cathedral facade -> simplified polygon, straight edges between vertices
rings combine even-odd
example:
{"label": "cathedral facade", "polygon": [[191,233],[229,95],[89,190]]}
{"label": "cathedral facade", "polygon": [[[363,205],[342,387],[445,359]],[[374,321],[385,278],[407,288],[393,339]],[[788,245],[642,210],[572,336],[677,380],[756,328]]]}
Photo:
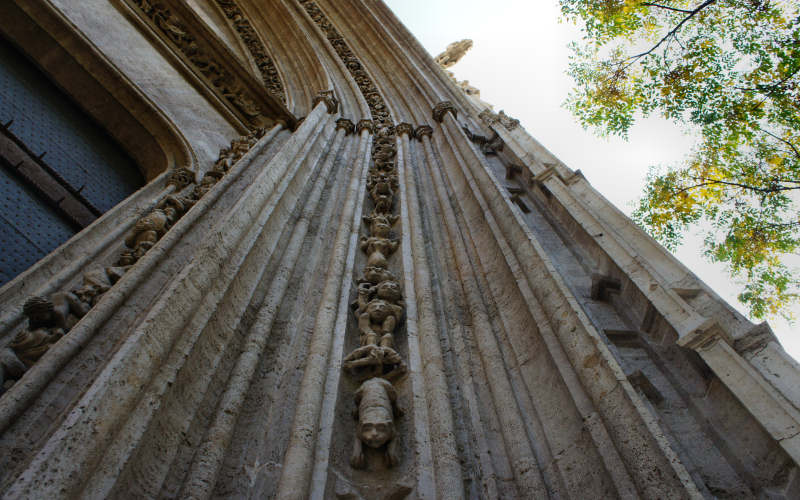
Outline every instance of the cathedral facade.
{"label": "cathedral facade", "polygon": [[800,369],[765,325],[748,321],[528,133],[514,118],[481,102],[478,90],[449,76],[446,69],[472,44],[465,39],[434,59],[379,0],[10,0],[0,3],[0,149],[3,257],[0,261],[0,497],[5,498],[337,498],[349,499],[458,498],[800,498]]}

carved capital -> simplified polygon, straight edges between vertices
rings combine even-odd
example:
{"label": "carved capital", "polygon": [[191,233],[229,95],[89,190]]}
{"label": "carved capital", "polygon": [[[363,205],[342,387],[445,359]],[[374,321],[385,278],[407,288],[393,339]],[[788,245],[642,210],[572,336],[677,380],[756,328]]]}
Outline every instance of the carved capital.
{"label": "carved capital", "polygon": [[448,101],[443,101],[434,106],[432,114],[433,119],[440,124],[443,121],[444,117],[447,112],[451,112],[454,118],[458,117],[457,116],[457,111],[452,102]]}
{"label": "carved capital", "polygon": [[339,118],[336,123],[336,130],[341,129],[345,130],[345,135],[353,134],[355,127],[352,121],[348,119],[344,118]]}
{"label": "carved capital", "polygon": [[324,102],[326,106],[328,114],[332,114],[338,111],[339,100],[335,97],[333,90],[325,90],[318,92],[313,101],[313,107],[316,107],[320,102]]}
{"label": "carved capital", "polygon": [[433,130],[432,126],[426,125],[421,125],[416,128],[414,135],[415,138],[421,141],[423,136],[431,137]]}
{"label": "carved capital", "polygon": [[195,182],[195,174],[191,170],[184,168],[177,168],[172,172],[167,181],[167,186],[175,186],[175,191],[180,191],[190,184]]}
{"label": "carved capital", "polygon": [[408,134],[410,138],[413,137],[414,129],[413,125],[409,123],[404,122],[399,124],[395,127],[395,130],[398,135]]}
{"label": "carved capital", "polygon": [[372,120],[366,119],[362,119],[357,122],[356,131],[359,135],[365,128],[371,135],[374,131],[374,126]]}

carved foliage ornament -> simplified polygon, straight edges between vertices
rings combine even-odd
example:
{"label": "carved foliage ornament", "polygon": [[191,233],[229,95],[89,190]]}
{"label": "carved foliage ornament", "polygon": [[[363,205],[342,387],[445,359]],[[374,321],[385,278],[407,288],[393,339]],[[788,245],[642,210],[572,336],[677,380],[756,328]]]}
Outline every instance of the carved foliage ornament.
{"label": "carved foliage ornament", "polygon": [[352,121],[344,118],[341,118],[336,121],[336,129],[343,129],[346,135],[350,135],[355,131],[355,127]]}
{"label": "carved foliage ornament", "polygon": [[249,21],[234,0],[216,0],[217,3],[231,22],[253,58],[262,76],[263,81],[269,92],[285,103],[286,98],[282,82],[274,62],[268,54],[264,45]]}
{"label": "carved foliage ornament", "polygon": [[372,118],[378,128],[392,127],[392,119],[384,100],[360,62],[336,29],[317,5],[312,0],[298,0],[315,23],[322,31],[351,74],[358,86],[369,107]]}
{"label": "carved foliage ornament", "polygon": [[7,379],[16,380],[31,366],[36,363],[54,343],[69,333],[70,329],[97,304],[101,297],[106,292],[174,226],[176,222],[220,180],[234,164],[246,154],[266,133],[266,129],[257,129],[249,134],[233,140],[230,147],[221,149],[218,159],[214,165],[192,189],[184,192],[194,181],[194,172],[184,168],[176,169],[166,183],[175,187],[173,195],[169,195],[152,210],[141,217],[124,239],[124,247],[114,265],[90,269],[83,274],[81,285],[68,291],[54,293],[47,297],[32,296],[24,303],[23,312],[28,322],[8,345],[0,349],[0,390]]}
{"label": "carved foliage ornament", "polygon": [[255,118],[261,115],[262,110],[237,77],[228,70],[223,63],[217,60],[201,38],[191,33],[188,25],[161,2],[152,2],[148,0],[125,0],[142,14],[149,22],[193,66],[196,71],[200,74],[239,112],[244,116],[246,122],[256,123]]}

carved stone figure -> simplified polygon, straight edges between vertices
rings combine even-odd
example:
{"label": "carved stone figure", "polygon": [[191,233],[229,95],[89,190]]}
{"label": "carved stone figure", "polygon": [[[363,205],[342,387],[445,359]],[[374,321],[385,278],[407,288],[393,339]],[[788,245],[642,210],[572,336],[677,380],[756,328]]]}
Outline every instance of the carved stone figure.
{"label": "carved stone figure", "polygon": [[23,307],[23,313],[28,319],[28,328],[20,331],[11,342],[9,346],[14,352],[17,358],[29,368],[48,350],[51,345],[59,340],[65,334],[67,326],[63,313],[58,313],[55,308],[53,302],[43,297],[34,296],[27,300]]}
{"label": "carved stone figure", "polygon": [[383,281],[392,280],[396,280],[396,278],[391,272],[384,268],[380,267],[366,266],[364,270],[363,277],[359,282],[368,282],[373,284],[377,284]]}
{"label": "carved stone figure", "polygon": [[361,238],[361,248],[368,256],[367,266],[376,267],[387,267],[387,257],[394,253],[399,245],[398,241],[382,237],[371,236]]}
{"label": "carved stone figure", "polygon": [[194,188],[193,192],[197,200],[201,198],[216,185],[216,183],[225,175],[221,172],[213,169],[205,173],[199,184]]}
{"label": "carved stone figure", "polygon": [[374,212],[369,216],[364,216],[363,219],[365,223],[369,225],[371,235],[377,237],[388,238],[390,235],[391,229],[395,222],[397,221],[398,217],[390,214],[383,214]]}
{"label": "carved stone figure", "polygon": [[5,381],[18,380],[24,374],[27,369],[26,365],[20,360],[12,349],[8,347],[0,348],[0,395],[5,391]]}
{"label": "carved stone figure", "polygon": [[167,181],[167,185],[175,185],[175,191],[180,191],[184,188],[195,181],[194,172],[185,168],[179,168],[174,170]]}
{"label": "carved stone figure", "polygon": [[362,346],[373,344],[377,345],[380,337],[380,346],[385,347],[393,347],[393,334],[396,327],[402,317],[404,310],[403,306],[396,305],[382,299],[373,299],[368,304],[365,310],[361,312],[358,318],[358,323],[360,334],[360,342]]}
{"label": "carved stone figure", "polygon": [[355,394],[356,409],[354,415],[357,420],[356,437],[350,464],[355,468],[362,469],[367,465],[363,445],[372,449],[384,449],[384,462],[387,467],[394,467],[399,461],[397,435],[394,421],[395,417],[400,417],[403,413],[397,402],[397,393],[391,383],[384,379],[375,377],[364,381]]}
{"label": "carved stone figure", "polygon": [[392,348],[379,346],[373,344],[359,347],[346,356],[343,363],[343,368],[345,372],[357,381],[362,381],[374,377],[380,377],[390,381],[398,380],[406,373],[407,368],[401,356]]}
{"label": "carved stone figure", "polygon": [[132,249],[134,257],[138,260],[156,243],[177,220],[183,212],[183,204],[179,199],[169,196],[165,201],[161,207],[155,209],[140,219],[125,239],[125,245]]}
{"label": "carved stone figure", "polygon": [[456,64],[473,46],[473,41],[469,39],[466,39],[451,43],[446,47],[445,51],[435,57],[435,61],[443,68],[447,68]]}
{"label": "carved stone figure", "polygon": [[[116,276],[123,271],[118,268],[108,268],[108,270],[100,269],[90,270],[84,274],[81,287],[73,290],[71,294],[66,294],[66,299],[63,303],[69,306],[69,312],[77,317],[78,319],[84,316],[90,308],[94,307],[102,294],[109,290],[112,285],[112,277],[107,273],[111,272]],[[60,309],[64,312],[64,307],[60,305],[57,297],[61,294],[53,294],[53,301],[57,311]],[[68,296],[73,295],[77,298],[77,303]],[[68,328],[72,328],[73,325],[67,324]]]}

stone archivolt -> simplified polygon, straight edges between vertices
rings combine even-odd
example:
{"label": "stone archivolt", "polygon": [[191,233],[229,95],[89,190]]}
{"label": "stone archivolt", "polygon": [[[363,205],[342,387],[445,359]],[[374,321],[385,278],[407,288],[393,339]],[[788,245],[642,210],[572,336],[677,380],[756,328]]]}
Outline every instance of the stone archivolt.
{"label": "stone archivolt", "polygon": [[358,59],[333,25],[313,0],[298,0],[312,19],[323,32],[334,49],[351,74],[358,86],[369,107],[371,116],[377,128],[392,128],[391,116],[383,98]]}
{"label": "stone archivolt", "polygon": [[272,59],[268,54],[265,46],[241,9],[234,0],[215,0],[231,22],[255,61],[261,73],[265,85],[268,91],[285,103],[286,95],[277,69]]}
{"label": "stone archivolt", "polygon": [[[222,148],[213,167],[205,173],[199,184],[194,183],[194,172],[183,168],[176,169],[167,180],[167,186],[174,194],[167,195],[155,208],[139,218],[132,229],[124,238],[124,247],[114,265],[89,270],[82,275],[82,286],[63,292],[56,292],[47,297],[33,296],[24,303],[23,312],[28,322],[8,345],[2,349],[0,359],[0,388],[6,380],[16,380],[46,352],[50,346],[69,333],[70,329],[97,304],[103,294],[110,290],[117,281],[163,237],[192,206],[205,196],[239,159],[267,132],[264,128],[256,130],[232,141],[230,148]],[[188,192],[183,192],[190,184],[196,184]]]}
{"label": "stone archivolt", "polygon": [[[751,325],[590,187],[585,177],[561,163],[505,113],[480,113],[448,80],[381,3],[369,0],[263,1],[287,30],[315,41],[319,27],[331,43],[283,44],[304,62],[319,60],[319,67],[295,66],[318,76],[342,60],[350,72],[331,71],[329,86],[291,89],[309,96],[321,88],[347,88],[356,80],[372,119],[344,118],[333,94],[322,92],[301,126],[274,127],[260,140],[258,132],[234,141],[212,160],[204,153],[242,120],[179,56],[172,41],[135,32],[146,21],[133,10],[119,17],[119,2],[0,2],[0,14],[20,6],[33,17],[40,5],[70,5],[62,13],[111,62],[128,48],[91,31],[95,9],[131,24],[124,30],[144,48],[147,44],[185,100],[171,101],[152,88],[140,89],[169,118],[188,111],[182,103],[204,103],[195,129],[179,124],[189,149],[208,164],[202,175],[182,168],[160,176],[1,291],[2,377],[21,380],[0,398],[0,495],[4,498],[395,498],[584,498],[587,491],[597,498],[797,498],[800,485],[800,372],[764,325]],[[329,12],[377,59],[383,55],[399,67],[369,74],[317,5]],[[175,11],[197,37],[208,29],[183,2],[163,0],[158,5]],[[426,117],[433,99],[451,99],[436,106],[431,125],[395,124],[391,116]],[[223,62],[253,90],[263,88],[238,58]],[[204,40],[217,58],[228,50],[215,39]],[[271,110],[276,102],[265,91],[258,102]],[[261,2],[234,0],[249,10]]]}
{"label": "stone archivolt", "polygon": [[163,2],[154,3],[149,0],[124,0],[135,10],[159,33],[161,37],[174,47],[196,72],[202,76],[237,113],[252,130],[262,124],[261,116],[265,113],[258,103],[259,99],[255,97],[243,82],[228,68],[226,63],[214,56],[206,41],[194,34],[188,24]]}

